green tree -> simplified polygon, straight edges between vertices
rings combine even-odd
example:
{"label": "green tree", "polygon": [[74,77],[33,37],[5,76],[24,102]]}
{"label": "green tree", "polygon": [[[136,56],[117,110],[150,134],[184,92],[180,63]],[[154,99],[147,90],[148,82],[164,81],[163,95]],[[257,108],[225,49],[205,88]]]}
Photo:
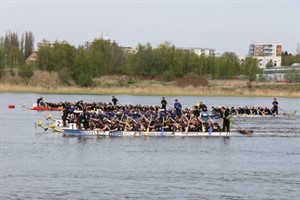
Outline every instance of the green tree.
{"label": "green tree", "polygon": [[19,69],[18,74],[22,79],[23,80],[25,85],[28,85],[29,82],[31,77],[33,76],[34,70],[31,66],[27,65],[23,66],[23,67]]}
{"label": "green tree", "polygon": [[6,34],[4,41],[4,48],[5,52],[6,64],[10,66],[10,67],[14,67],[19,66],[24,64],[24,58],[22,52],[21,52],[17,33],[12,33],[10,32]]}
{"label": "green tree", "polygon": [[297,53],[296,55],[292,55],[292,54],[287,52],[287,51],[283,52],[282,53],[282,66],[290,66],[295,63],[300,63],[300,54]]}
{"label": "green tree", "polygon": [[264,67],[268,69],[273,68],[274,64],[273,65],[273,61],[271,58],[266,65],[266,66]]}
{"label": "green tree", "polygon": [[248,81],[247,82],[247,87],[250,89],[252,89],[252,84],[256,79],[256,74],[257,74],[261,73],[261,69],[258,68],[258,63],[257,59],[256,59],[252,57],[248,57],[245,59],[244,68],[244,73],[247,77]]}
{"label": "green tree", "polygon": [[72,46],[66,42],[62,42],[60,43],[56,42],[53,47],[50,47],[44,46],[39,49],[38,54],[37,65],[39,69],[49,71],[58,71],[63,68],[67,68],[69,71],[72,68],[76,52],[76,47]]}
{"label": "green tree", "polygon": [[91,75],[87,73],[83,73],[85,74],[80,75],[78,80],[78,84],[82,87],[88,87],[92,85],[93,81]]}
{"label": "green tree", "polygon": [[6,63],[6,56],[4,46],[4,39],[1,35],[0,40],[0,78],[1,78],[4,72],[3,71],[4,67],[5,69]]}
{"label": "green tree", "polygon": [[158,50],[153,49],[149,42],[146,46],[139,44],[137,48],[137,53],[131,56],[129,61],[130,63],[130,72],[134,75],[139,75],[148,77],[152,78],[157,76],[163,74],[164,70],[162,68],[161,70],[162,62],[163,62]]}
{"label": "green tree", "polygon": [[31,54],[33,52],[34,46],[34,37],[32,32],[24,32],[26,33],[22,35],[21,46],[21,51],[22,51],[24,55],[24,59],[26,60]]}
{"label": "green tree", "polygon": [[52,67],[53,63],[51,60],[52,56],[53,57],[51,53],[51,49],[49,47],[41,46],[37,54],[37,60],[36,62],[39,69],[43,71],[50,71],[55,67]]}
{"label": "green tree", "polygon": [[61,83],[68,85],[70,85],[70,81],[72,80],[72,74],[71,74],[69,69],[66,67],[64,67],[59,70],[58,71],[58,77]]}
{"label": "green tree", "polygon": [[235,53],[231,52],[225,52],[221,57],[219,62],[223,63],[223,67],[222,72],[223,73],[226,78],[227,76],[227,78],[236,76],[240,74],[240,65],[238,57]]}
{"label": "green tree", "polygon": [[84,48],[84,46],[79,46],[76,50],[73,66],[71,71],[73,79],[78,83],[79,77],[88,70],[86,70],[86,66],[88,65],[87,56],[87,52]]}

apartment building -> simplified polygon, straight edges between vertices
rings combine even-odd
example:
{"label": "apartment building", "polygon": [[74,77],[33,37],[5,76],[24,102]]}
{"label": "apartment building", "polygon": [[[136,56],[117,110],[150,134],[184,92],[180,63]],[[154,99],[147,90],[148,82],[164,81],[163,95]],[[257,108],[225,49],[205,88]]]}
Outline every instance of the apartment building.
{"label": "apartment building", "polygon": [[259,67],[261,68],[265,68],[268,63],[272,61],[273,67],[277,67],[281,66],[282,46],[281,44],[273,43],[251,43],[249,47],[249,56],[252,56],[256,58],[259,62]]}
{"label": "apartment building", "polygon": [[210,48],[183,48],[183,50],[186,50],[194,53],[200,56],[202,55],[209,56],[216,56],[217,54],[215,50],[216,49]]}

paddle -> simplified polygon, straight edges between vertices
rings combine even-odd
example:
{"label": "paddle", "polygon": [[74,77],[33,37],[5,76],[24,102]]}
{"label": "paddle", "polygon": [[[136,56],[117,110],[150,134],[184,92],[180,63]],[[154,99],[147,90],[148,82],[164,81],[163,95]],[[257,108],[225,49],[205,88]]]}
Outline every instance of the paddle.
{"label": "paddle", "polygon": [[56,120],[52,118],[52,114],[48,114],[46,117],[46,120],[50,120],[49,119],[53,121],[54,121]]}
{"label": "paddle", "polygon": [[188,132],[189,126],[190,123],[192,118],[192,114],[190,114],[190,120],[189,118],[185,131],[186,134]]}
{"label": "paddle", "polygon": [[146,132],[146,134],[144,135],[148,136],[150,127],[150,124],[152,120],[152,115],[151,115],[148,126]]}
{"label": "paddle", "polygon": [[266,116],[265,113],[258,108],[259,109],[257,109],[259,113],[260,113],[264,116]]}
{"label": "paddle", "polygon": [[248,136],[252,136],[252,133],[248,130],[241,127],[236,123],[234,121],[230,120],[231,123],[236,125],[236,126],[244,131],[245,131],[245,132]]}
{"label": "paddle", "polygon": [[127,128],[128,120],[129,119],[128,115],[125,116],[127,117],[126,120],[125,127],[123,133],[123,137],[127,136],[126,135]]}
{"label": "paddle", "polygon": [[204,124],[202,118],[199,120],[201,120],[201,124],[202,132],[205,132],[205,129]]}
{"label": "paddle", "polygon": [[23,102],[22,107],[29,109],[31,108],[25,103],[24,104]]}
{"label": "paddle", "polygon": [[291,117],[295,115],[297,111],[294,111],[294,113],[288,113],[284,111],[281,107],[278,108],[285,113],[283,113],[283,114],[288,116]]}
{"label": "paddle", "polygon": [[42,124],[42,120],[37,121],[39,122],[35,122],[35,127],[38,126],[39,126],[45,130],[43,131],[47,131],[49,127],[50,126],[46,126]]}
{"label": "paddle", "polygon": [[164,117],[163,117],[161,131],[161,136],[164,136]]}

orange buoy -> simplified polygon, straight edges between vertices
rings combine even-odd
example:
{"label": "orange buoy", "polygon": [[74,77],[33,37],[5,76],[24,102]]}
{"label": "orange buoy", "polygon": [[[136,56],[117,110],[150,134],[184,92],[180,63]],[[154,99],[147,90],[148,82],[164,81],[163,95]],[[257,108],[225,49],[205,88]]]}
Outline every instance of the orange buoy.
{"label": "orange buoy", "polygon": [[10,109],[14,109],[15,107],[15,105],[8,105],[9,110]]}

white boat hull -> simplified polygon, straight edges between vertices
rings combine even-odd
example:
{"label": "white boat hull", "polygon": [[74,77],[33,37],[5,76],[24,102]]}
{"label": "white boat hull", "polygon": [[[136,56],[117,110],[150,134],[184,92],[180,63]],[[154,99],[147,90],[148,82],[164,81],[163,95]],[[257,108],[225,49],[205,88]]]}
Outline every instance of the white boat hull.
{"label": "white boat hull", "polygon": [[88,130],[81,130],[67,129],[63,129],[63,135],[68,136],[101,136],[122,137],[136,137],[140,136],[149,137],[227,137],[250,136],[254,133],[251,130],[251,134],[247,134],[243,131],[222,132],[211,132],[213,133],[205,132],[150,132],[128,131],[116,131],[112,132],[108,131]]}

